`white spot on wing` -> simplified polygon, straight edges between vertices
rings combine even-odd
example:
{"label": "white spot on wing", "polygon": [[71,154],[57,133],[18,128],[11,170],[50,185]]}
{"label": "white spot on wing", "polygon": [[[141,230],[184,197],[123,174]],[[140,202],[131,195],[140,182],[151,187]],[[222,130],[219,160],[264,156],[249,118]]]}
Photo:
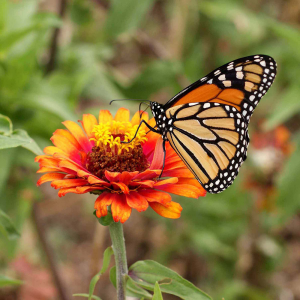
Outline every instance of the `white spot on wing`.
{"label": "white spot on wing", "polygon": [[243,72],[240,71],[236,73],[236,77],[239,79],[243,79],[244,75]]}
{"label": "white spot on wing", "polygon": [[266,66],[266,62],[265,61],[261,61],[260,64],[261,66],[265,67]]}
{"label": "white spot on wing", "polygon": [[219,76],[218,79],[222,81],[226,79],[226,78],[225,74],[223,74]]}

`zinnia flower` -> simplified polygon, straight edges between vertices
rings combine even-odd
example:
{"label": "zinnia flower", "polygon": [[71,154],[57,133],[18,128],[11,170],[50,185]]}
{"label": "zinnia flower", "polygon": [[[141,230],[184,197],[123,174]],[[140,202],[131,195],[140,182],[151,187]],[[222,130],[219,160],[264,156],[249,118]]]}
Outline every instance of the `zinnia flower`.
{"label": "zinnia flower", "polygon": [[[84,194],[88,192],[100,194],[95,203],[96,214],[98,218],[107,215],[109,205],[114,221],[124,223],[129,217],[133,208],[140,212],[145,211],[149,206],[160,215],[167,218],[179,218],[182,208],[178,203],[172,201],[169,193],[195,198],[205,195],[205,191],[171,147],[167,143],[165,166],[162,175],[162,179],[158,178],[161,173],[163,162],[162,140],[160,135],[152,132],[146,133],[147,128],[142,125],[136,137],[131,143],[125,144],[120,141],[130,141],[134,136],[140,121],[140,112],[136,113],[130,122],[130,115],[127,109],[122,108],[117,111],[114,119],[108,110],[100,110],[99,121],[92,114],[85,114],[80,122],[82,126],[72,121],[62,122],[67,129],[57,129],[50,140],[55,144],[44,149],[45,155],[37,156],[36,160],[40,165],[39,173],[47,173],[40,178],[37,183],[38,186],[45,182],[51,181],[51,186],[59,190],[58,195],[63,196],[68,193]],[[156,120],[152,119],[148,122],[152,127]],[[143,113],[142,118],[148,121],[148,115]]]}

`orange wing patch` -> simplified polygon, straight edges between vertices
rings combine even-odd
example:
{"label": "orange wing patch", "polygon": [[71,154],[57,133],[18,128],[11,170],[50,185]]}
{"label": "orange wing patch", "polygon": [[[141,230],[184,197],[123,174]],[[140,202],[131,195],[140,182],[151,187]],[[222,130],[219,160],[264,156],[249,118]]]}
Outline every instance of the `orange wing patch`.
{"label": "orange wing patch", "polygon": [[192,91],[183,97],[170,108],[175,107],[181,105],[191,103],[211,102],[223,104],[233,106],[241,112],[240,104],[244,98],[244,93],[237,89],[232,88],[222,89],[217,86],[218,85],[212,84],[205,84],[197,88]]}
{"label": "orange wing patch", "polygon": [[234,89],[230,88],[232,89],[227,89],[223,91],[218,95],[218,99],[222,100],[228,104],[236,107],[236,109],[240,105],[244,98],[244,92],[241,91],[237,89]]}
{"label": "orange wing patch", "polygon": [[182,97],[179,101],[176,102],[174,106],[190,103],[207,102],[212,99],[216,98],[216,96],[223,90],[214,84],[205,84],[193,90],[186,95]]}

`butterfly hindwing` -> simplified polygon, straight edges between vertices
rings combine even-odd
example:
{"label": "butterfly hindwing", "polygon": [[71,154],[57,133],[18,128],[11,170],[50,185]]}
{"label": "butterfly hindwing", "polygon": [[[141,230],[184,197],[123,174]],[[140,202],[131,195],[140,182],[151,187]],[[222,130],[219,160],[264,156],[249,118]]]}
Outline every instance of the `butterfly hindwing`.
{"label": "butterfly hindwing", "polygon": [[204,188],[211,193],[218,193],[226,189],[233,181],[237,175],[241,165],[246,158],[249,140],[247,127],[247,123],[237,109],[231,106],[215,103],[193,103],[177,106],[167,110],[166,114],[167,118],[173,118],[172,128],[167,135],[169,142],[173,148],[186,164],[191,171]]}

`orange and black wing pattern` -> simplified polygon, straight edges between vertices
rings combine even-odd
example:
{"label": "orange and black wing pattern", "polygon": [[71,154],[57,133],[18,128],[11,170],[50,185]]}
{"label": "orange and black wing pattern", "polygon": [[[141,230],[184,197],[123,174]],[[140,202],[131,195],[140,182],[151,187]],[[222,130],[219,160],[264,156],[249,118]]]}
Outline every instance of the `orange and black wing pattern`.
{"label": "orange and black wing pattern", "polygon": [[227,188],[233,181],[237,175],[241,165],[246,158],[247,149],[249,142],[247,124],[241,114],[235,107],[217,103],[199,103],[195,104],[181,104],[167,110],[166,116],[170,125],[167,135],[167,138],[173,148],[185,163],[197,179],[209,193],[219,193]]}
{"label": "orange and black wing pattern", "polygon": [[273,58],[265,55],[254,55],[235,60],[215,70],[186,88],[171,99],[163,106],[165,110],[175,106],[191,103],[198,103],[205,102],[229,105],[237,109],[242,115],[245,121],[249,123],[250,118],[256,106],[272,84],[276,74],[276,63]]}

